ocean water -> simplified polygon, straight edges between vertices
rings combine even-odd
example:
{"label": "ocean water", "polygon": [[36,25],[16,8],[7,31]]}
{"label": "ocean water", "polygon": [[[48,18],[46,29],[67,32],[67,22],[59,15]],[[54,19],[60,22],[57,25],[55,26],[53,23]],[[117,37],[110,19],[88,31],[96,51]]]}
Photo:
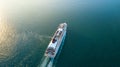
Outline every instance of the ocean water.
{"label": "ocean water", "polygon": [[0,67],[37,67],[40,63],[44,54],[46,48],[52,36],[56,30],[58,25],[63,22],[67,22],[68,26],[67,34],[63,48],[56,62],[55,67],[120,67],[120,14],[120,1],[116,0],[90,0],[92,1],[84,0],[53,0],[49,1],[45,0],[44,1],[34,0],[27,1],[21,0],[16,1],[16,0],[3,1],[1,0],[0,3]]}

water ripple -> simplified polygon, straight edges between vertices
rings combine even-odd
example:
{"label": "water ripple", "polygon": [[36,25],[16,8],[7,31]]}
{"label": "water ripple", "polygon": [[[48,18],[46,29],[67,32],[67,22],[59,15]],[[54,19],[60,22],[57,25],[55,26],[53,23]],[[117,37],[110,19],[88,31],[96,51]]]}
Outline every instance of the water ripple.
{"label": "water ripple", "polygon": [[16,40],[17,42],[15,35],[16,37],[16,31],[15,30],[11,25],[4,22],[1,22],[0,25],[0,61],[4,59],[8,59],[11,54],[12,56],[12,51],[14,51],[13,48],[14,48],[16,44]]}

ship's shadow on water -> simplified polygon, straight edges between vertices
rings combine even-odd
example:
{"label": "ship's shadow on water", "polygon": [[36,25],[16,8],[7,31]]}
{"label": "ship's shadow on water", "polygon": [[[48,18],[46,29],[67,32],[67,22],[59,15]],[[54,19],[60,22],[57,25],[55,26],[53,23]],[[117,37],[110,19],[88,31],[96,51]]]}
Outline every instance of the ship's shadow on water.
{"label": "ship's shadow on water", "polygon": [[[41,35],[37,33],[27,31],[27,32],[16,33],[15,38],[15,46],[10,46],[13,47],[14,47],[12,53],[12,55],[9,55],[7,59],[3,58],[4,59],[0,60],[0,67],[35,67],[39,64],[38,63],[42,57],[41,55],[44,53],[44,50],[47,45],[46,45],[49,40],[50,40],[51,36],[43,35]],[[11,44],[13,43],[8,43]]]}

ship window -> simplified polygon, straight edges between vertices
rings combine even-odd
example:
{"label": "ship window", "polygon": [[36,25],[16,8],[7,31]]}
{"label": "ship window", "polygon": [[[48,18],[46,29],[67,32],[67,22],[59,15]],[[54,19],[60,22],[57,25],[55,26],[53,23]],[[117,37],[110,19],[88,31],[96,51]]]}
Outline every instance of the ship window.
{"label": "ship window", "polygon": [[52,43],[55,43],[57,41],[56,36],[55,36],[52,41]]}
{"label": "ship window", "polygon": [[52,43],[55,43],[57,40],[54,38],[52,41]]}
{"label": "ship window", "polygon": [[59,34],[60,34],[61,36],[62,32],[61,30]]}

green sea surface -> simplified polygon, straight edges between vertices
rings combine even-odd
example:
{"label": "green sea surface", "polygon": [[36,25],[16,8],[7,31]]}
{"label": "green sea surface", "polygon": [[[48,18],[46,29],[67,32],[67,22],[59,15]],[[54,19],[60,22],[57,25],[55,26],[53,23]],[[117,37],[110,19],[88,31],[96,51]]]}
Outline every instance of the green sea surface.
{"label": "green sea surface", "polygon": [[116,0],[90,0],[92,1],[86,0],[51,0],[47,1],[47,0],[42,1],[38,0],[28,0],[30,1],[24,0],[20,0],[16,1],[14,0],[11,0],[7,1],[0,1],[0,32],[0,67],[37,67],[39,64],[50,41],[50,40],[57,28],[57,27],[60,23],[67,22],[68,26],[67,34],[63,48],[56,62],[55,67],[120,67],[120,1]]}

